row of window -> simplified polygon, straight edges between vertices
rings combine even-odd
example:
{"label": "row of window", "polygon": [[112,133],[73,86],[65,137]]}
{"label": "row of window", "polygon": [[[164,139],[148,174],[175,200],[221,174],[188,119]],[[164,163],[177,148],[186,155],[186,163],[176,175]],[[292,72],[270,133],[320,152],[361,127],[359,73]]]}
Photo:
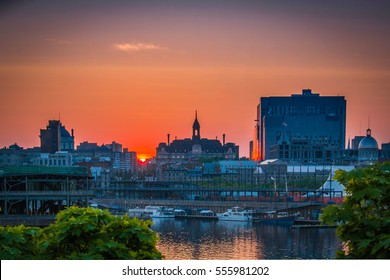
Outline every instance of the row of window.
{"label": "row of window", "polygon": [[45,166],[68,166],[72,164],[70,163],[69,163],[64,159],[40,159],[39,162],[40,165]]}
{"label": "row of window", "polygon": [[293,106],[280,106],[276,105],[274,106],[270,106],[267,108],[265,108],[265,110],[269,116],[274,115],[278,116],[283,115],[320,115],[331,116],[342,115],[344,112],[343,106],[332,106],[334,107],[326,106],[299,106],[301,107]]}

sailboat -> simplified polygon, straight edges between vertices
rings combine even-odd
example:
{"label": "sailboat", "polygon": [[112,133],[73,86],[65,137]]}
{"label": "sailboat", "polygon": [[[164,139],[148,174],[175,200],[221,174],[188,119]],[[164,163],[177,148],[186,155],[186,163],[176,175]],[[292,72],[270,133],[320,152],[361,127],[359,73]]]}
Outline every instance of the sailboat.
{"label": "sailboat", "polygon": [[[260,223],[269,224],[287,225],[289,226],[293,225],[295,220],[300,216],[299,212],[292,214],[290,214],[286,211],[279,211],[275,210],[265,212],[264,214],[259,220]],[[287,175],[285,175],[285,194],[287,199],[288,199],[288,190]],[[270,178],[274,180],[274,187],[276,193],[276,179],[275,181],[272,177]],[[287,208],[289,207],[286,203],[286,207]],[[287,201],[289,200],[285,200],[287,204],[288,203]]]}

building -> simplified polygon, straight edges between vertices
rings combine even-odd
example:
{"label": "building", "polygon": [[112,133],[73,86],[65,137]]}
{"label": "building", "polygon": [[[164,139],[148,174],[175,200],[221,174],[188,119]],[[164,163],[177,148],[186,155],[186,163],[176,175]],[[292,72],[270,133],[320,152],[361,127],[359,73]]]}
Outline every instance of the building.
{"label": "building", "polygon": [[26,155],[23,148],[19,146],[15,143],[15,144],[9,146],[9,148],[3,147],[5,148],[0,149],[0,166],[17,165],[22,165],[26,163]]}
{"label": "building", "polygon": [[367,129],[366,137],[363,138],[360,142],[358,148],[358,159],[359,163],[365,165],[369,164],[373,164],[378,161],[378,144],[375,138],[371,136],[371,129]]}
{"label": "building", "polygon": [[114,141],[110,144],[106,144],[107,148],[109,148],[112,152],[116,153],[115,152],[121,153],[122,151],[122,144],[118,143]]}
{"label": "building", "polygon": [[41,151],[43,153],[50,153],[52,154],[58,151],[74,151],[74,140],[73,129],[71,130],[71,134],[66,130],[65,126],[63,126],[59,120],[50,120],[46,128],[40,130]]}
{"label": "building", "polygon": [[[121,173],[128,173],[127,176],[136,176],[138,171],[137,156],[136,152],[129,151],[128,148],[123,148],[121,144],[114,141],[110,144],[104,144],[100,146],[96,143],[91,143],[84,141],[78,146],[76,152],[74,153],[76,161],[78,165],[88,166],[88,168],[97,167],[101,167],[104,172],[109,173],[113,176],[117,175]],[[102,162],[104,162],[104,166],[100,166]],[[109,163],[109,166],[106,164]]]}
{"label": "building", "polygon": [[358,150],[358,148],[360,141],[366,136],[355,136],[352,140],[352,145],[351,149],[354,150]]}
{"label": "building", "polygon": [[197,117],[197,111],[196,113],[194,122],[192,128],[192,138],[176,139],[171,143],[169,133],[168,136],[167,143],[160,143],[156,150],[156,165],[174,162],[197,161],[201,159],[226,159],[235,160],[239,159],[239,147],[233,143],[225,143],[225,133],[223,136],[223,140],[222,144],[218,139],[209,139],[201,137],[200,128],[200,124]]}
{"label": "building", "polygon": [[82,167],[53,167],[31,166],[5,166],[0,168],[0,190],[3,194],[0,199],[0,224],[16,224],[20,223],[24,224],[35,217],[41,217],[43,214],[48,215],[54,215],[64,209],[73,205],[87,206],[89,200],[93,198],[94,194],[93,187],[93,180],[88,174],[86,169]]}
{"label": "building", "polygon": [[255,134],[254,144],[258,142],[259,157],[261,160],[270,159],[279,159],[287,162],[312,163],[324,163],[333,161],[345,148],[346,120],[346,99],[342,96],[321,96],[316,93],[312,93],[311,89],[304,89],[301,94],[293,94],[289,96],[261,97],[258,109],[258,123],[256,127],[259,131],[257,135]]}
{"label": "building", "polygon": [[249,159],[252,160],[257,160],[253,157],[255,157],[255,154],[253,148],[254,142],[253,140],[249,142]]}
{"label": "building", "polygon": [[121,156],[121,164],[120,166],[121,170],[128,172],[129,172],[132,174],[136,174],[137,172],[137,153],[133,151],[128,151],[128,148],[124,148],[122,153]]}
{"label": "building", "polygon": [[379,161],[384,162],[390,162],[390,142],[386,143],[382,143],[381,148],[381,150],[379,150]]}
{"label": "building", "polygon": [[52,154],[46,153],[42,153],[37,157],[33,159],[33,165],[38,166],[42,166],[63,167],[69,167],[73,166],[72,158],[71,154],[65,151],[59,151]]}

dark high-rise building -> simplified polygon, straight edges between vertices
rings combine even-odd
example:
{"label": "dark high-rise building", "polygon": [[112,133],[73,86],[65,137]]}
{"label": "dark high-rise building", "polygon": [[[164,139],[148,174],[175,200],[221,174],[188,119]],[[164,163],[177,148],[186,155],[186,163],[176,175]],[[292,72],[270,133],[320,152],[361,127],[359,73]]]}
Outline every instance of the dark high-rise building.
{"label": "dark high-rise building", "polygon": [[74,141],[73,128],[72,130],[72,134],[69,133],[61,123],[59,120],[49,120],[49,124],[47,125],[46,129],[40,129],[41,153],[54,153],[58,151],[74,151]]}
{"label": "dark high-rise building", "polygon": [[54,153],[61,150],[61,132],[60,128],[61,126],[60,121],[56,120],[49,120],[49,123],[46,129],[42,129],[40,130],[41,150],[42,153]]}
{"label": "dark high-rise building", "polygon": [[292,94],[291,96],[261,97],[258,108],[259,146],[259,154],[261,160],[275,158],[290,162],[299,162],[303,163],[312,162],[322,163],[327,162],[331,162],[345,147],[346,123],[346,99],[342,96],[321,96],[316,93],[312,93],[311,89],[304,89],[301,94]]}

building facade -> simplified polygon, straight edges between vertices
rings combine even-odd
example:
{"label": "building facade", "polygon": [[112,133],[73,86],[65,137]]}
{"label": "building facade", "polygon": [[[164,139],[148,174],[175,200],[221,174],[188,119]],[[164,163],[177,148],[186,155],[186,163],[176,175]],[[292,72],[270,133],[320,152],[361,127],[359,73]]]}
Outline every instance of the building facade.
{"label": "building facade", "polygon": [[74,140],[73,129],[71,130],[71,134],[69,133],[59,120],[50,120],[46,128],[40,130],[41,151],[43,153],[48,153],[52,154],[58,151],[74,151]]}
{"label": "building facade", "polygon": [[258,109],[258,135],[255,135],[254,143],[258,142],[259,159],[263,160],[268,159],[279,159],[287,162],[291,162],[310,163],[308,162],[321,163],[330,162],[342,152],[345,148],[346,120],[346,99],[342,96],[321,96],[316,93],[312,93],[311,89],[304,89],[301,94],[292,94],[291,96],[261,97]]}
{"label": "building facade", "polygon": [[371,129],[367,129],[366,136],[360,142],[358,148],[358,160],[360,164],[366,165],[370,165],[375,163],[378,162],[378,144],[376,140],[371,134]]}
{"label": "building facade", "polygon": [[197,117],[197,113],[196,112],[194,122],[192,128],[192,138],[176,139],[171,143],[169,133],[167,143],[160,143],[156,150],[156,161],[157,165],[172,162],[196,161],[200,159],[209,159],[213,158],[218,159],[226,159],[237,160],[239,157],[239,147],[233,143],[225,143],[225,135],[223,135],[223,140],[222,144],[218,139],[213,139],[201,138],[200,129],[200,124]]}

